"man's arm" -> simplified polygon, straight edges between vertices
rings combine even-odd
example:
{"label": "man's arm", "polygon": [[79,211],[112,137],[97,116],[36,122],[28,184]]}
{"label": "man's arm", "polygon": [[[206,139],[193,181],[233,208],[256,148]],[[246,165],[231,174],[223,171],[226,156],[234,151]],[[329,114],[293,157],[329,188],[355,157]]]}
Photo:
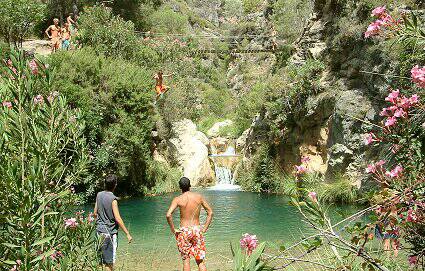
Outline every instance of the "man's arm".
{"label": "man's arm", "polygon": [[213,216],[213,211],[211,207],[206,200],[202,196],[202,201],[201,203],[204,209],[206,210],[207,214],[207,218],[205,224],[203,228],[203,232],[207,232],[208,229],[211,223]]}
{"label": "man's arm", "polygon": [[49,32],[51,28],[51,26],[50,26],[45,30],[45,34],[48,36],[49,40],[51,38],[49,34]]}
{"label": "man's arm", "polygon": [[114,200],[112,203],[112,207],[114,216],[120,228],[123,230],[127,237],[129,243],[133,242],[132,241],[132,237],[129,232],[125,226],[125,225],[120,215],[118,207],[118,203],[117,200]]}
{"label": "man's arm", "polygon": [[167,210],[166,218],[169,225],[172,233],[175,235],[176,233],[174,224],[172,216],[175,210],[178,206],[177,200],[178,199],[174,198],[170,206],[168,212]]}

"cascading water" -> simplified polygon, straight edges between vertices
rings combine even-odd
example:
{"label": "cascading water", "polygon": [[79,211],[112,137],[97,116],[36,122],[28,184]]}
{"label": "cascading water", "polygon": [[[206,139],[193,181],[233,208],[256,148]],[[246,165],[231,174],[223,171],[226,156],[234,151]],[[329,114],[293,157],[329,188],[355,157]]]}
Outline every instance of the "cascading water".
{"label": "cascading water", "polygon": [[212,190],[240,190],[240,186],[234,184],[234,178],[230,168],[226,165],[229,159],[233,159],[237,156],[233,147],[229,146],[225,152],[220,154],[216,154],[210,155],[215,167],[216,185],[210,188]]}

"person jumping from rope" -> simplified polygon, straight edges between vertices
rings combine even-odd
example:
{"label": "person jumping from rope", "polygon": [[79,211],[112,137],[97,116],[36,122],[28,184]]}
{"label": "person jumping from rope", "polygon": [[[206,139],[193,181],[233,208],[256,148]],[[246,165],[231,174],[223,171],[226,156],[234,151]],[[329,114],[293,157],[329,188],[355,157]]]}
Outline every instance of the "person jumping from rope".
{"label": "person jumping from rope", "polygon": [[169,87],[163,84],[163,78],[171,76],[173,74],[165,75],[164,75],[162,71],[158,71],[153,78],[156,80],[155,90],[157,94],[157,99],[161,98],[169,89]]}

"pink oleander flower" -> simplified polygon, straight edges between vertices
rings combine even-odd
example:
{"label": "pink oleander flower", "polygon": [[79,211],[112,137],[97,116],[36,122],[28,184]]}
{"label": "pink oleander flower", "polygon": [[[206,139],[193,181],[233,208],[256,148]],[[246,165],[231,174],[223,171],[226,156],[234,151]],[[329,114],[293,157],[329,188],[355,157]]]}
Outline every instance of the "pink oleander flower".
{"label": "pink oleander flower", "polygon": [[381,17],[382,15],[386,15],[387,13],[386,6],[382,6],[380,7],[376,7],[372,12],[372,16],[377,17]]}
{"label": "pink oleander flower", "polygon": [[57,250],[49,257],[54,261],[62,257],[63,255],[61,251],[57,251]]}
{"label": "pink oleander flower", "polygon": [[368,27],[365,33],[364,34],[365,38],[370,38],[368,37],[376,36],[380,33],[382,24],[382,22],[381,20],[377,20],[377,21],[371,23]]}
{"label": "pink oleander flower", "polygon": [[390,127],[395,125],[397,121],[396,117],[392,116],[394,117],[391,117],[387,118],[386,122],[385,123],[385,127]]}
{"label": "pink oleander flower", "polygon": [[38,96],[34,97],[34,104],[40,104],[44,102],[44,99],[42,95],[36,95]]}
{"label": "pink oleander flower", "polygon": [[421,68],[420,69],[419,65],[417,65],[411,69],[411,73],[412,81],[422,88],[425,88],[425,66]]}
{"label": "pink oleander flower", "polygon": [[374,133],[371,132],[367,134],[364,140],[365,145],[369,145],[373,143],[374,142],[378,142],[381,140],[377,139],[377,138]]}
{"label": "pink oleander flower", "polygon": [[3,101],[2,104],[3,106],[8,108],[11,109],[12,107],[12,103],[8,101]]}
{"label": "pink oleander flower", "polygon": [[415,105],[419,103],[419,96],[416,94],[414,94],[409,100],[409,101],[411,105]]}
{"label": "pink oleander flower", "polygon": [[386,172],[385,175],[390,178],[398,178],[403,171],[403,167],[399,165],[397,165],[393,170],[389,171]]}
{"label": "pink oleander flower", "polygon": [[394,116],[397,118],[405,118],[407,117],[407,113],[401,108],[400,108],[394,112]]}
{"label": "pink oleander flower", "polygon": [[415,211],[413,209],[409,209],[407,213],[407,221],[410,222],[416,222],[418,218]]}
{"label": "pink oleander flower", "polygon": [[68,218],[70,219],[66,219],[65,222],[65,228],[69,228],[74,229],[78,226],[78,223],[76,218]]}
{"label": "pink oleander flower", "polygon": [[307,168],[305,166],[301,165],[297,166],[297,165],[295,166],[296,170],[296,174],[299,175],[303,174],[307,172]]}
{"label": "pink oleander flower", "polygon": [[32,59],[28,64],[31,70],[32,74],[37,75],[38,73],[38,65],[36,61],[34,60],[36,59]]}
{"label": "pink oleander flower", "polygon": [[247,233],[245,233],[240,241],[240,245],[242,249],[246,249],[248,255],[250,255],[253,251],[258,245],[258,240],[256,236],[257,235],[251,235]]}
{"label": "pink oleander flower", "polygon": [[399,98],[400,91],[398,90],[394,90],[388,95],[389,96],[385,98],[385,101],[392,102],[390,103],[396,104],[397,100],[398,96]]}
{"label": "pink oleander flower", "polygon": [[375,164],[377,167],[382,167],[386,162],[387,161],[381,160],[379,161]]}
{"label": "pink oleander flower", "polygon": [[383,117],[387,117],[391,116],[392,115],[389,115],[393,113],[387,108],[383,108],[379,115]]}
{"label": "pink oleander flower", "polygon": [[371,173],[375,173],[376,171],[376,166],[373,164],[369,164],[371,165],[368,165],[366,169],[366,173],[371,174]]}
{"label": "pink oleander flower", "polygon": [[310,160],[310,157],[305,156],[301,158],[301,163],[302,163],[306,164],[310,162],[311,158]]}
{"label": "pink oleander flower", "polygon": [[418,259],[416,255],[412,255],[408,257],[408,261],[410,266],[415,266],[417,265]]}
{"label": "pink oleander flower", "polygon": [[317,197],[317,193],[315,192],[310,192],[309,191],[308,196],[312,202],[316,203],[318,202]]}

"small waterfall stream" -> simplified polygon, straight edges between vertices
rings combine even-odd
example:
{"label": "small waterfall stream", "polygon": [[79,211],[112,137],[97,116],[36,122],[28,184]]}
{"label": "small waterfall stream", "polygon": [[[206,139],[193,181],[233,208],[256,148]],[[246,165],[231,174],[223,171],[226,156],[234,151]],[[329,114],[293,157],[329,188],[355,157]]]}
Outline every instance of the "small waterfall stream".
{"label": "small waterfall stream", "polygon": [[234,184],[234,177],[230,167],[231,161],[237,157],[235,150],[232,146],[229,146],[225,152],[220,154],[215,154],[209,155],[214,164],[215,169],[216,181],[216,185],[210,188],[212,190],[241,190],[240,186]]}

